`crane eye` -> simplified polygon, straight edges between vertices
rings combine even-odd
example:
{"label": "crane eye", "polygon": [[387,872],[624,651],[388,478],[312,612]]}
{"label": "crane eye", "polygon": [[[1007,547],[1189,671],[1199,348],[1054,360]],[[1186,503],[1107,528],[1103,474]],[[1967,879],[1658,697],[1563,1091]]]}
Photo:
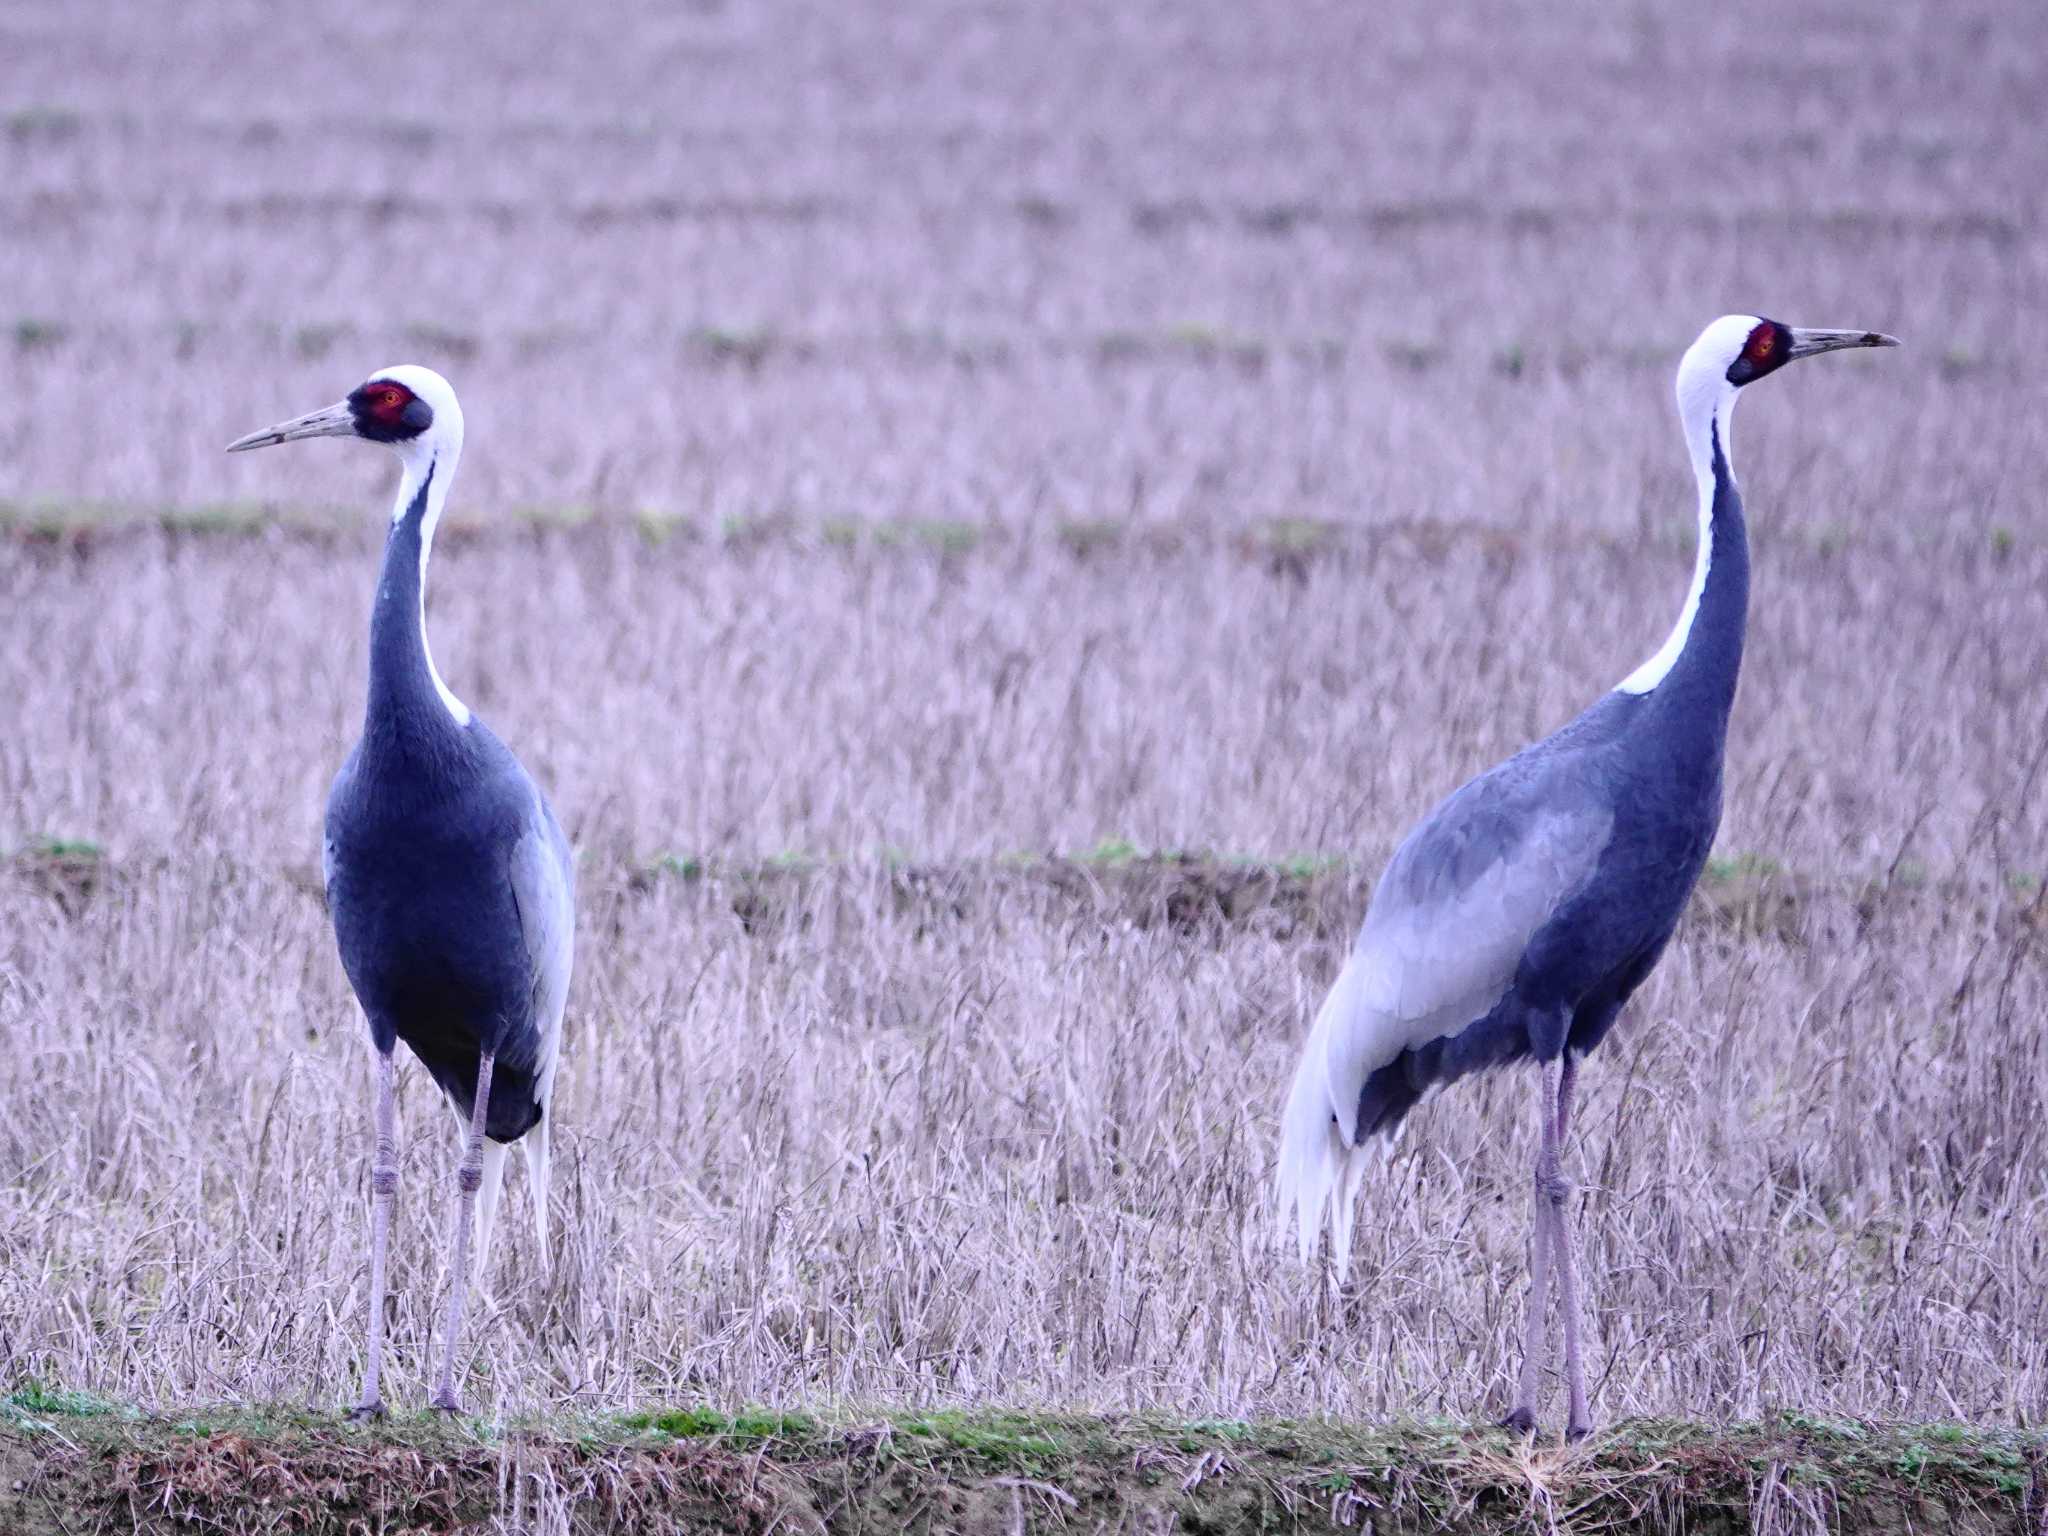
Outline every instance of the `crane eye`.
{"label": "crane eye", "polygon": [[1791,351],[1789,332],[1776,322],[1764,319],[1752,328],[1740,352],[1730,365],[1726,375],[1728,383],[1741,386],[1774,371],[1797,354]]}
{"label": "crane eye", "polygon": [[428,404],[406,385],[396,380],[373,377],[360,385],[348,396],[348,405],[354,417],[358,434],[380,442],[393,443],[416,437],[431,427],[434,415]]}

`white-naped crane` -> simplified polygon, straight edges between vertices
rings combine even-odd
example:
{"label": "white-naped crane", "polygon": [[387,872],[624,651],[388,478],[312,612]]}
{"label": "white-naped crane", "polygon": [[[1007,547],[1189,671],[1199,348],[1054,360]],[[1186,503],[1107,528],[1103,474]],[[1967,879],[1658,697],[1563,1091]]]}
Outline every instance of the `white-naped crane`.
{"label": "white-naped crane", "polygon": [[1684,355],[1675,380],[1678,409],[1698,488],[1698,546],[1692,583],[1676,625],[1655,654],[1567,725],[1457,789],[1405,837],[1380,878],[1353,949],[1315,1019],[1284,1110],[1277,1183],[1283,1225],[1292,1214],[1306,1260],[1326,1209],[1339,1273],[1348,1264],[1358,1189],[1372,1138],[1389,1134],[1424,1093],[1473,1072],[1533,1058],[1539,1067],[1540,1137],[1535,1166],[1528,1308],[1519,1390],[1505,1427],[1533,1432],[1547,1352],[1546,1312],[1553,1269],[1560,1289],[1569,1398],[1568,1436],[1591,1432],[1581,1353],[1577,1268],[1564,1208],[1571,1189],[1562,1169],[1578,1059],[1597,1045],[1663,953],[1704,865],[1720,821],[1726,731],[1742,658],[1749,596],[1749,556],[1742,501],[1730,463],[1730,422],[1740,389],[1792,361],[1837,350],[1899,344],[1877,332],[1800,329],[1753,316],[1726,316],[1710,324]]}
{"label": "white-naped crane", "polygon": [[379,1416],[389,1218],[398,1186],[393,1105],[394,1047],[403,1038],[451,1102],[465,1129],[442,1356],[433,1407],[459,1412],[454,1366],[472,1272],[471,1225],[475,1215],[474,1279],[482,1277],[507,1148],[516,1141],[525,1151],[537,1234],[546,1248],[549,1108],[572,965],[573,869],[570,851],[547,799],[517,759],[442,681],[426,643],[424,597],[428,557],[463,447],[463,416],[451,385],[432,369],[408,365],[381,369],[337,404],[236,440],[230,453],[324,435],[360,438],[390,447],[402,466],[371,617],[368,700],[362,736],[332,784],[325,815],[324,882],[342,964],[368,1021],[377,1061],[368,1340],[362,1393],[352,1416]]}

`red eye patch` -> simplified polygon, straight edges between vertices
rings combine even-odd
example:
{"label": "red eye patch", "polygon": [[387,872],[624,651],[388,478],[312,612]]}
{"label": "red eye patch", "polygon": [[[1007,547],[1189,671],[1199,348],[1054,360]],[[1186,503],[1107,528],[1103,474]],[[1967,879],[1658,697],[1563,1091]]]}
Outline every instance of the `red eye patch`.
{"label": "red eye patch", "polygon": [[356,388],[347,399],[357,435],[379,442],[394,443],[417,437],[433,425],[433,413],[430,407],[405,385],[389,378],[374,378]]}
{"label": "red eye patch", "polygon": [[366,412],[381,422],[394,426],[399,425],[404,411],[414,398],[410,390],[399,384],[389,381],[374,381],[362,390],[363,405]]}
{"label": "red eye patch", "polygon": [[1753,365],[1760,369],[1774,362],[1777,349],[1777,327],[1769,321],[1754,328],[1744,349],[1744,357]]}

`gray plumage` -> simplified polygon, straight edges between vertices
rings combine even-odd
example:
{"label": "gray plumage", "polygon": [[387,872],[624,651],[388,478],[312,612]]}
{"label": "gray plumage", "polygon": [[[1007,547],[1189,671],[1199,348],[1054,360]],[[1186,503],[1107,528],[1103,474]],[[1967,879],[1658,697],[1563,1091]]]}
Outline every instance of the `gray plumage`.
{"label": "gray plumage", "polygon": [[[397,1182],[392,1106],[391,1052],[402,1038],[436,1081],[464,1128],[447,1332],[435,1406],[456,1409],[453,1366],[467,1284],[485,1271],[506,1146],[525,1147],[536,1227],[545,1254],[550,1103],[573,959],[574,881],[571,852],[546,797],[508,748],[445,686],[433,664],[424,626],[424,582],[433,535],[460,459],[464,424],[453,391],[437,373],[411,366],[383,370],[337,405],[238,441],[236,450],[322,435],[356,436],[386,444],[398,454],[403,470],[371,616],[370,675],[363,734],[333,783],[326,810],[322,865],[340,959],[369,1023],[378,1070],[369,1346],[360,1414],[383,1412],[378,1390],[386,1239]],[[473,1206],[478,1222],[472,1275],[468,1257]]]}
{"label": "gray plumage", "polygon": [[1663,952],[1701,872],[1720,821],[1726,729],[1740,671],[1750,589],[1745,513],[1726,451],[1736,390],[1793,359],[1843,347],[1894,344],[1875,333],[1800,331],[1755,317],[1731,316],[1710,325],[1681,361],[1676,393],[1699,493],[1700,537],[1692,586],[1677,625],[1656,654],[1564,728],[1458,788],[1403,840],[1380,880],[1354,947],[1314,1022],[1283,1115],[1277,1187],[1283,1220],[1292,1214],[1305,1258],[1327,1209],[1339,1275],[1347,1268],[1366,1146],[1392,1131],[1423,1095],[1477,1070],[1531,1058],[1544,1065],[1527,1354],[1511,1426],[1533,1427],[1548,1279],[1556,1267],[1564,1301],[1571,1433],[1590,1427],[1579,1348],[1575,1268],[1561,1213],[1567,1189],[1558,1156],[1569,1126],[1577,1059],[1598,1045]]}
{"label": "gray plumage", "polygon": [[[367,736],[338,775],[328,802],[325,844],[328,900],[340,955],[380,1051],[402,1038],[423,1063],[466,1123],[471,1113],[481,1052],[489,1047],[496,1058],[485,1134],[502,1144],[530,1136],[544,1160],[547,1104],[573,956],[573,868],[569,848],[547,801],[516,760],[479,720],[458,728],[437,703],[414,727],[452,736],[423,780],[430,787],[393,789],[391,775],[401,759],[390,744]],[[545,1235],[542,1174],[536,1177],[536,1217]]]}

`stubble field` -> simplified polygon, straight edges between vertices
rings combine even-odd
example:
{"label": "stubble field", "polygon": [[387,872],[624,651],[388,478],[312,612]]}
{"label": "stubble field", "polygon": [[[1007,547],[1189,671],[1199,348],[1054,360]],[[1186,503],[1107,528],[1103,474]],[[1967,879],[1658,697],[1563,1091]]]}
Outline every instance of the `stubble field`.
{"label": "stubble field", "polygon": [[[1747,397],[1736,451],[1756,539],[1755,607],[1716,863],[1669,956],[1591,1069],[1576,1148],[1599,1410],[1609,1417],[1947,1419],[2029,1427],[2048,1413],[2047,1046],[2048,529],[2040,516],[2044,26],[2026,5],[1819,9],[1790,25],[1760,2],[1675,20],[1593,6],[1309,7],[1283,27],[1223,5],[1064,12],[919,4],[868,16],[733,4],[576,20],[224,6],[96,24],[90,8],[0,8],[0,384],[0,1374],[142,1404],[344,1401],[361,1366],[370,1056],[317,897],[318,813],[362,711],[367,612],[392,469],[368,447],[321,443],[226,460],[230,436],[335,398],[381,363],[428,362],[462,390],[471,439],[433,572],[429,619],[439,668],[548,786],[578,852],[581,906],[547,1263],[514,1174],[468,1381],[484,1412],[902,1404],[1221,1418],[1497,1415],[1518,1357],[1534,1077],[1469,1082],[1423,1108],[1367,1188],[1352,1287],[1335,1296],[1272,1239],[1270,1145],[1293,1054],[1395,840],[1442,792],[1578,709],[1658,644],[1684,593],[1693,520],[1668,377],[1698,326],[1727,309],[1900,333],[1909,349],[1802,366]],[[390,1389],[423,1399],[455,1153],[448,1119],[418,1071],[403,1075]]]}

